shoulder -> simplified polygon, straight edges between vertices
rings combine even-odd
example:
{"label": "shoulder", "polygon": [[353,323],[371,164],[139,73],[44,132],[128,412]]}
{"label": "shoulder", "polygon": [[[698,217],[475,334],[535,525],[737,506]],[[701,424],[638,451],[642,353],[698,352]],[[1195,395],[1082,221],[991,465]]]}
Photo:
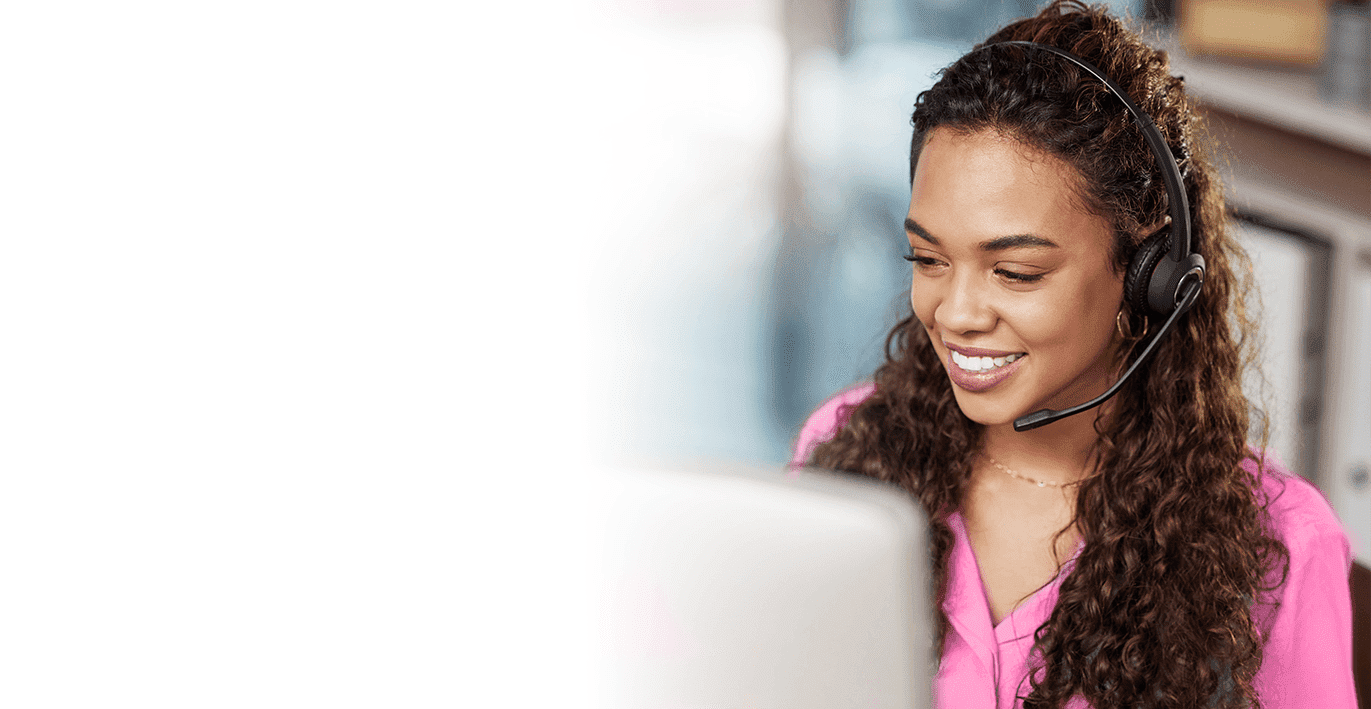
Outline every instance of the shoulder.
{"label": "shoulder", "polygon": [[1259,502],[1265,503],[1270,519],[1272,533],[1289,548],[1292,571],[1312,556],[1342,557],[1350,571],[1350,542],[1335,512],[1322,492],[1309,481],[1289,471],[1269,452],[1262,461],[1263,451],[1253,450],[1253,458],[1246,458],[1241,465],[1259,482]]}
{"label": "shoulder", "polygon": [[869,382],[854,386],[840,392],[823,403],[810,415],[801,428],[794,446],[791,467],[803,466],[818,445],[831,439],[848,420],[852,408],[869,398],[875,391],[875,384]]}

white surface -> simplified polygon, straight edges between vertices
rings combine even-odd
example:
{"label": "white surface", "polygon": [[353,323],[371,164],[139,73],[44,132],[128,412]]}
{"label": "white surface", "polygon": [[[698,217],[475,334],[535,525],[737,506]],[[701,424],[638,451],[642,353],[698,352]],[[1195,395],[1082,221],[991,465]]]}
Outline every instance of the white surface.
{"label": "white surface", "polygon": [[[19,707],[592,707],[586,519],[597,501],[577,462],[586,429],[603,430],[598,403],[584,394],[587,282],[621,277],[604,254],[697,206],[669,203],[691,147],[672,140],[696,128],[718,138],[719,152],[779,121],[784,57],[776,33],[764,27],[774,3],[454,2],[327,3],[310,0],[180,3],[149,0],[109,3],[60,1],[12,7],[0,27],[5,143],[0,168],[0,320],[5,336],[0,373],[0,666],[0,705]],[[683,43],[653,43],[697,16],[733,13],[756,15]],[[774,76],[763,92],[748,71],[713,95],[713,79],[751,51]],[[653,78],[658,98],[688,87],[680,111],[630,110]],[[662,32],[628,32],[630,11],[659,16]],[[727,46],[706,74],[692,60],[718,47]],[[651,278],[670,282],[675,272],[659,258]],[[644,135],[654,151],[633,150]]]}
{"label": "white surface", "polygon": [[[555,253],[585,253],[587,267],[576,274],[589,294],[593,313],[587,330],[595,392],[590,403],[595,421],[586,438],[597,452],[614,458],[782,460],[791,431],[781,430],[769,408],[768,337],[773,328],[768,309],[780,235],[778,220],[779,148],[785,108],[786,49],[773,15],[774,2],[754,1],[716,4],[722,18],[710,16],[710,4],[661,4],[661,8],[700,8],[700,16],[684,22],[654,15],[648,4],[606,23],[605,32],[581,39],[598,83],[608,90],[594,97],[594,121],[604,124],[603,144],[590,143],[586,161],[575,166],[576,185],[594,194],[579,238],[561,243]],[[757,15],[729,19],[730,9]]]}
{"label": "white surface", "polygon": [[608,637],[606,705],[618,709],[665,707],[748,707],[756,709],[901,708],[930,706],[933,642],[923,517],[904,494],[859,479],[807,472],[794,481],[777,469],[698,472],[627,470],[614,474],[605,593]]}

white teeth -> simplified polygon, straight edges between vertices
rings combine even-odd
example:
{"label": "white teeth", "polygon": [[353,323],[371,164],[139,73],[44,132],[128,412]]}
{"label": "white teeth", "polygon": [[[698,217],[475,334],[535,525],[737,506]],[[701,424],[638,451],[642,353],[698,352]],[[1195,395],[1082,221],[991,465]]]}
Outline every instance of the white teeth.
{"label": "white teeth", "polygon": [[1000,367],[1017,360],[1022,354],[1014,354],[1001,357],[969,357],[953,350],[951,354],[953,362],[962,369],[971,372],[978,372]]}

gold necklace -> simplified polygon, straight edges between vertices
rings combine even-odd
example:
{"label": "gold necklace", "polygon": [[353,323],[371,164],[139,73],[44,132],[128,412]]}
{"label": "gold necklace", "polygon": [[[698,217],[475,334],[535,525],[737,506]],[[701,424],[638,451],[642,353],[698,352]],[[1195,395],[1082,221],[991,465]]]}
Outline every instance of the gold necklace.
{"label": "gold necklace", "polygon": [[1033,483],[1040,487],[1050,486],[1055,487],[1064,487],[1079,484],[1094,477],[1098,476],[1098,474],[1082,478],[1073,482],[1063,483],[1039,480],[1022,475],[1000,463],[986,453],[986,457],[993,466],[1001,470],[1011,476],[1025,481]]}

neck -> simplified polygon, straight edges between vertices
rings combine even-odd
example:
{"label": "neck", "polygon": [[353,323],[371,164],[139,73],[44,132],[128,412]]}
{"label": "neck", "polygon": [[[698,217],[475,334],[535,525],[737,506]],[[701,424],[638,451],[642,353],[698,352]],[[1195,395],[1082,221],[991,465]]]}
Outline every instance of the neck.
{"label": "neck", "polygon": [[1025,432],[1015,432],[1012,422],[986,426],[982,438],[982,451],[1008,467],[1036,479],[1063,484],[1074,482],[1093,474],[1094,460],[1098,435],[1094,428],[1095,421],[1107,412],[1095,409]]}

